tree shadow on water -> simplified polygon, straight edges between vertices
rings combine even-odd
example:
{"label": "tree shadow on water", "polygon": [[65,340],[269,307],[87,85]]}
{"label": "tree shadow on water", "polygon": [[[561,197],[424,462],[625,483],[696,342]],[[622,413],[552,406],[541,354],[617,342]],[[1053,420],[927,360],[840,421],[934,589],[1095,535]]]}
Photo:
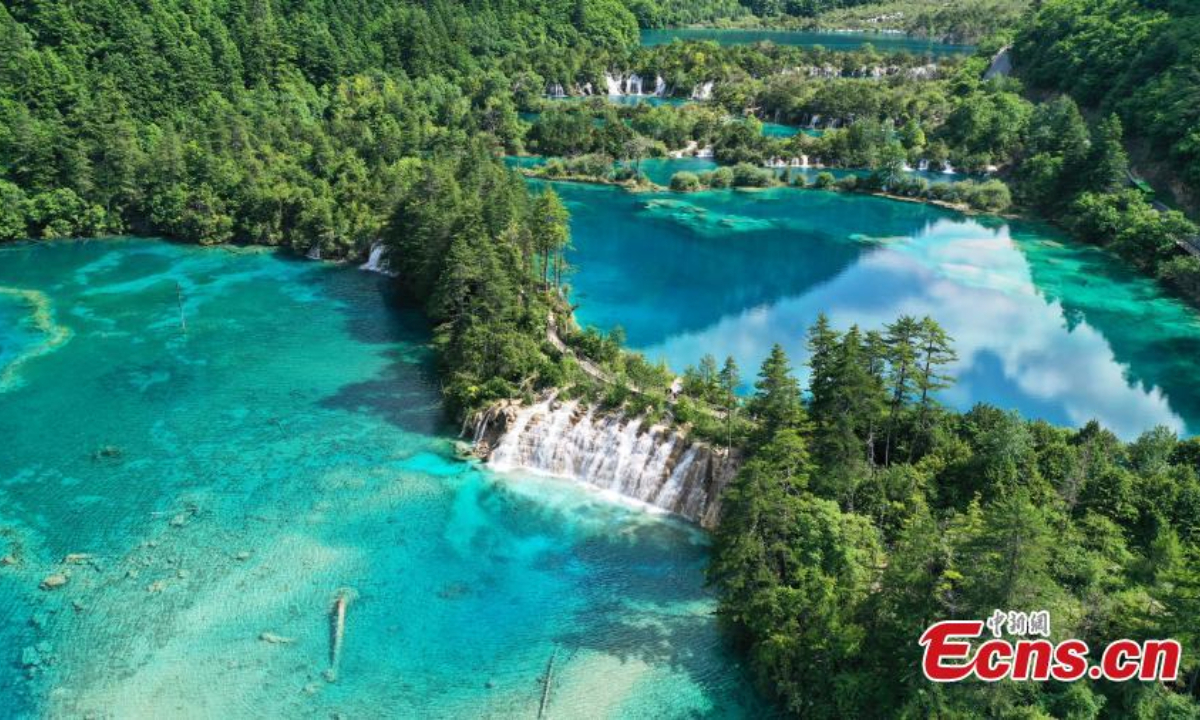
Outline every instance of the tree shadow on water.
{"label": "tree shadow on water", "polygon": [[411,352],[401,349],[392,349],[382,353],[390,362],[373,379],[342,385],[336,393],[321,400],[319,404],[324,408],[359,413],[366,412],[408,432],[432,435],[446,432],[449,428],[438,389],[437,374],[432,362],[412,356]]}

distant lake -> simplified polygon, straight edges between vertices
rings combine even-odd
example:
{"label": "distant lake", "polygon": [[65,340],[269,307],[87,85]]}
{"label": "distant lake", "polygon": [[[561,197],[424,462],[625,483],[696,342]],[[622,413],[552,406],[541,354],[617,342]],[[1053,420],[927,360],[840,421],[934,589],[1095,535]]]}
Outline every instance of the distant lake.
{"label": "distant lake", "polygon": [[906,52],[939,56],[969,54],[974,52],[974,46],[942,43],[928,39],[888,33],[722,29],[705,28],[673,28],[675,29],[642,30],[641,42],[644,47],[670,43],[675,40],[714,41],[722,45],[752,44],[767,41],[780,45],[811,47],[818,46],[837,51],[850,51],[859,49],[868,44],[882,52]]}

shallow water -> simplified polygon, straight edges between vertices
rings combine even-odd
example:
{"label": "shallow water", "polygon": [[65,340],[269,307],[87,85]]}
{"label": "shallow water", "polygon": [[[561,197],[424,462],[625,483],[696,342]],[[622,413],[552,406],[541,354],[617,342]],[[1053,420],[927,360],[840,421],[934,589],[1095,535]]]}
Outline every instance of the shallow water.
{"label": "shallow water", "polygon": [[614,188],[564,183],[557,186],[572,212],[573,264],[580,270],[570,278],[580,321],[605,328],[622,325],[632,346],[681,370],[707,353],[736,358],[749,382],[772,344],[779,341],[798,365],[806,358],[804,334],[819,312],[826,312],[837,327],[879,328],[902,314],[932,315],[955,337],[959,360],[952,369],[959,382],[942,399],[962,409],[982,400],[1061,424],[1079,425],[1095,418],[1128,438],[1159,423],[1192,434],[1200,432],[1200,390],[1193,381],[1200,370],[1200,315],[1183,302],[1165,295],[1156,283],[1133,274],[1104,252],[1071,241],[1041,225],[964,216],[927,205],[813,190],[715,191],[692,194],[632,194]]}
{"label": "shallow water", "polygon": [[[636,164],[638,171],[652,182],[667,187],[675,173],[685,171],[697,174],[714,170],[722,165],[711,158],[701,158],[688,156],[680,158],[646,158]],[[801,178],[807,184],[812,184],[820,173],[827,172],[837,179],[852,175],[860,177],[870,176],[871,171],[862,169],[820,168],[809,167],[805,168],[794,167],[776,170],[780,176],[790,173],[792,183],[798,183]],[[968,179],[982,179],[978,176],[971,176],[958,173],[947,173],[912,170],[905,173],[908,177],[918,177],[924,179],[931,184],[956,182]],[[504,161],[511,167],[524,168],[536,167],[545,163],[547,158],[540,156],[507,156]],[[634,165],[626,160],[625,165]]]}
{"label": "shallow water", "polygon": [[926,39],[891,33],[720,29],[706,28],[675,28],[655,30],[642,30],[641,45],[648,46],[667,44],[677,39],[688,41],[714,41],[721,45],[733,45],[769,42],[773,44],[810,47],[819,46],[829,50],[840,51],[857,50],[868,44],[880,52],[905,52],[938,56],[974,53],[974,46],[941,43]]}
{"label": "shallow water", "polygon": [[[420,313],[404,308],[385,277],[251,250],[203,249],[141,239],[30,244],[0,248],[0,287],[43,292],[55,323],[71,330],[68,339],[18,367],[18,380],[0,394],[0,552],[17,562],[0,566],[0,716],[73,716],[103,712],[118,717],[504,717],[536,715],[547,661],[556,656],[549,711],[562,717],[753,716],[762,712],[715,626],[712,597],[702,588],[707,538],[693,527],[617,503],[566,481],[497,475],[453,458]],[[44,335],[27,323],[33,307],[0,294],[0,359],[41,343]],[[342,592],[349,600],[343,650],[331,683],[331,606]],[[39,590],[42,579],[61,572],[69,581],[57,590]]]}

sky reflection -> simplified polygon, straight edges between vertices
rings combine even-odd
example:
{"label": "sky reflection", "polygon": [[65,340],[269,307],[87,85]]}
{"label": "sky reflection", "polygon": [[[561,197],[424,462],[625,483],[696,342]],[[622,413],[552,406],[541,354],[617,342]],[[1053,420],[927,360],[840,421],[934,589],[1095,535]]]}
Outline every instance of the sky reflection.
{"label": "sky reflection", "polygon": [[806,358],[804,331],[824,311],[837,327],[879,328],[903,314],[934,317],[953,335],[959,358],[952,370],[959,380],[942,398],[959,409],[981,401],[1074,427],[1096,418],[1126,438],[1161,423],[1182,433],[1200,428],[1200,397],[1187,378],[1194,376],[1200,328],[1196,313],[1144,280],[1127,276],[1099,251],[1065,242],[1040,228],[965,218],[923,206],[817,192],[711,193],[687,196],[633,196],[607,189],[563,187],[574,213],[575,261],[581,269],[573,279],[582,323],[625,327],[631,344],[679,370],[708,353],[733,356],[749,377],[775,342],[781,343],[797,364]]}

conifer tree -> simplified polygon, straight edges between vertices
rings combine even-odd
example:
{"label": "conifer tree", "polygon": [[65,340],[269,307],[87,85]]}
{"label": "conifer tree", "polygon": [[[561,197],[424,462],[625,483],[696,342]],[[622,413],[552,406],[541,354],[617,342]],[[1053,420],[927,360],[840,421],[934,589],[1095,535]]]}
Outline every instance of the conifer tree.
{"label": "conifer tree", "polygon": [[755,384],[756,391],[749,405],[750,411],[759,423],[759,437],[761,442],[766,442],[778,431],[785,428],[797,428],[805,422],[805,414],[801,399],[799,384],[792,373],[789,360],[781,345],[775,344],[761,367],[758,380]]}

